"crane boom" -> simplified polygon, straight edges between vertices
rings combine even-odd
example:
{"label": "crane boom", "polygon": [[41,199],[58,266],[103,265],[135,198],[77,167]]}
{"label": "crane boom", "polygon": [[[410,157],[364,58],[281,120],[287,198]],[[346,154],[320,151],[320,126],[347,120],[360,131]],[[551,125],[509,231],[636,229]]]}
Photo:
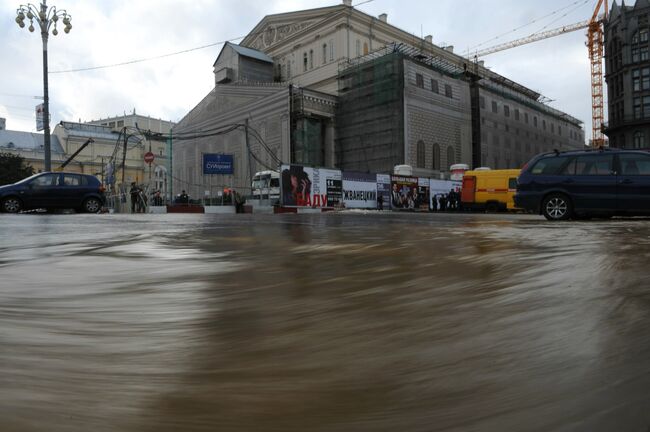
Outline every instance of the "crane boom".
{"label": "crane boom", "polygon": [[585,21],[542,32],[533,34],[526,37],[490,47],[474,53],[473,58],[479,58],[494,53],[545,39],[571,32],[583,29],[588,28],[591,22],[590,20]]}

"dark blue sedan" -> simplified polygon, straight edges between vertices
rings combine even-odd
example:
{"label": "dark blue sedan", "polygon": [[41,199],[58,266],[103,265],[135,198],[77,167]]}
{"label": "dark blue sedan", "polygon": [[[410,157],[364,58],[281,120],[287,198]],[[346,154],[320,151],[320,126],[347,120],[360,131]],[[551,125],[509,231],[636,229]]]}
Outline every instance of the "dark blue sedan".
{"label": "dark blue sedan", "polygon": [[650,215],[650,153],[642,151],[606,149],[551,153],[537,156],[524,167],[517,181],[517,191],[514,198],[515,206],[543,215],[549,220],[564,220],[572,218],[621,215],[626,216]]}
{"label": "dark blue sedan", "polygon": [[32,176],[10,185],[0,186],[0,209],[5,212],[12,213],[17,213],[24,210],[41,209],[51,210],[56,209],[71,209],[91,213],[97,213],[105,203],[104,188],[99,180],[94,176],[85,174],[54,172],[44,172]]}

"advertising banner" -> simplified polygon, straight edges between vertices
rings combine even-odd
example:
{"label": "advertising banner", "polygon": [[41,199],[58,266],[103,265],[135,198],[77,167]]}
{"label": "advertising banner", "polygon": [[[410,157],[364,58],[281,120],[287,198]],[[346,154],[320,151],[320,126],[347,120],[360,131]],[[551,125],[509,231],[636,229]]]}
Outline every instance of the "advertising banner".
{"label": "advertising banner", "polygon": [[297,165],[283,165],[281,168],[281,202],[282,206],[293,207],[305,207],[320,208],[335,207],[339,206],[343,199],[341,171],[328,169],[305,167]]}
{"label": "advertising banner", "polygon": [[455,181],[430,179],[430,188],[429,192],[430,196],[429,200],[430,202],[430,208],[434,210],[441,210],[441,203],[447,203],[447,196],[452,190],[460,192],[462,185],[462,181]]}
{"label": "advertising banner", "polygon": [[391,208],[396,209],[416,209],[418,198],[418,177],[398,176],[391,176]]}
{"label": "advertising banner", "polygon": [[377,177],[375,174],[351,172],[342,172],[343,201],[346,208],[371,209],[377,208]]}
{"label": "advertising banner", "polygon": [[377,174],[376,176],[377,190],[377,194],[379,200],[381,197],[381,207],[388,209],[391,207],[391,176],[387,174]]}
{"label": "advertising banner", "polygon": [[416,203],[416,208],[422,210],[429,210],[430,206],[429,192],[430,190],[430,178],[424,178],[420,177],[418,180],[418,194]]}
{"label": "advertising banner", "polygon": [[203,154],[203,175],[218,174],[233,174],[233,155],[223,154]]}
{"label": "advertising banner", "polygon": [[44,118],[44,104],[42,103],[35,107],[36,119],[36,131],[40,131],[44,130],[45,123]]}

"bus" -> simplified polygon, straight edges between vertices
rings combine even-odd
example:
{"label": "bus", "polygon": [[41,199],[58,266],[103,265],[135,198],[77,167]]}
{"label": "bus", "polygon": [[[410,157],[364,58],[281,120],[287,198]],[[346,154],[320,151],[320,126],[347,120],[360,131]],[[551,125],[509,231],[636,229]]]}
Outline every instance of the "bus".
{"label": "bus", "polygon": [[252,196],[254,200],[269,200],[273,204],[279,202],[280,194],[280,179],[279,172],[270,170],[264,171],[256,172],[253,178],[252,187]]}

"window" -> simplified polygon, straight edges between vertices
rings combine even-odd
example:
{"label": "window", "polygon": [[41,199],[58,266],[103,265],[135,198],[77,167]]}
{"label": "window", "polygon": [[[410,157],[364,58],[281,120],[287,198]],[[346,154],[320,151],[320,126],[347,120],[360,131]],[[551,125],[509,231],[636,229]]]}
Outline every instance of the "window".
{"label": "window", "polygon": [[551,123],[551,132],[554,133],[555,133],[555,127],[554,123]]}
{"label": "window", "polygon": [[535,117],[534,115],[533,120],[534,127],[538,127],[538,121],[536,115]]}
{"label": "window", "polygon": [[641,43],[648,42],[648,29],[641,29],[639,32],[639,39]]}
{"label": "window", "polygon": [[633,106],[634,118],[636,119],[640,119],[642,115],[641,106],[641,99],[640,97],[637,97],[633,98]]}
{"label": "window", "polygon": [[562,156],[551,156],[539,160],[533,167],[531,171],[532,175],[557,175],[561,169],[568,160],[568,157]]}
{"label": "window", "polygon": [[648,47],[646,46],[640,48],[640,60],[643,61],[647,61],[649,57],[648,56]]}
{"label": "window", "polygon": [[528,113],[524,113],[524,119],[526,124],[530,123],[529,122],[529,117]]}
{"label": "window", "polygon": [[425,168],[426,166],[425,159],[426,155],[425,150],[425,146],[424,142],[420,140],[420,141],[417,142],[416,153],[416,166],[419,168]]}
{"label": "window", "polygon": [[306,72],[307,72],[308,68],[308,56],[306,52],[303,55],[303,71]]}
{"label": "window", "polygon": [[649,90],[650,88],[650,68],[645,68],[641,69],[642,89],[645,90]]}
{"label": "window", "polygon": [[514,114],[515,120],[517,120],[517,122],[520,118],[520,113],[518,109],[515,109]]}
{"label": "window", "polygon": [[619,158],[621,169],[621,175],[641,175],[646,176],[650,175],[650,156],[638,154],[621,154]]}
{"label": "window", "polygon": [[369,51],[368,43],[364,42],[363,47],[363,54],[366,55],[370,52]]}
{"label": "window", "polygon": [[558,126],[558,135],[561,136],[562,136],[562,131],[561,126]]}
{"label": "window", "polygon": [[312,69],[313,69],[314,63],[313,59],[314,55],[313,50],[310,50],[309,53],[309,68]]}
{"label": "window", "polygon": [[481,96],[479,99],[480,107],[481,109],[485,109],[486,104],[485,99],[485,98]]}
{"label": "window", "polygon": [[435,170],[440,170],[440,147],[437,143],[433,145],[433,149],[432,168]]}
{"label": "window", "polygon": [[47,174],[38,177],[31,181],[30,185],[37,187],[57,186],[58,182],[59,174]]}
{"label": "window", "polygon": [[323,44],[322,47],[322,64],[326,64],[327,62],[327,52],[328,54],[327,48],[327,44]]}
{"label": "window", "polygon": [[509,117],[510,115],[510,109],[508,105],[504,105],[503,109],[504,111],[504,115],[505,117]]}
{"label": "window", "polygon": [[644,96],[642,100],[643,104],[643,118],[650,118],[650,96]]}
{"label": "window", "polygon": [[81,176],[69,174],[64,174],[63,177],[63,184],[66,186],[79,186],[83,183],[81,181]]}
{"label": "window", "polygon": [[496,101],[492,101],[492,112],[494,113],[498,113],[498,106]]}
{"label": "window", "polygon": [[546,121],[544,120],[542,120],[542,126],[543,130],[546,130]]}
{"label": "window", "polygon": [[290,79],[291,77],[291,61],[289,60],[287,60],[286,67],[287,79]]}
{"label": "window", "polygon": [[632,62],[634,63],[639,62],[639,56],[640,58],[639,51],[639,47],[633,47],[631,50]]}
{"label": "window", "polygon": [[360,40],[357,39],[356,42],[356,57],[359,57],[361,54],[361,45]]}
{"label": "window", "polygon": [[438,81],[434,79],[431,79],[431,84],[432,92],[437,93],[439,93],[439,88]]}
{"label": "window", "polygon": [[633,141],[633,148],[639,149],[645,147],[645,135],[644,133],[640,131],[636,131],[634,134]]}
{"label": "window", "polygon": [[610,154],[598,154],[594,155],[577,156],[565,171],[569,174],[578,175],[608,175],[612,174],[613,166],[613,160],[614,156]]}
{"label": "window", "polygon": [[450,166],[456,163],[455,155],[455,151],[453,147],[451,146],[449,146],[447,150],[447,161],[449,166]]}
{"label": "window", "polygon": [[117,127],[124,127],[124,121],[122,120],[118,121],[117,122]]}
{"label": "window", "polygon": [[517,179],[516,177],[514,178],[509,178],[508,184],[508,188],[511,190],[516,190],[517,186]]}
{"label": "window", "polygon": [[416,73],[416,86],[421,88],[425,88],[424,87],[423,75]]}
{"label": "window", "polygon": [[330,39],[329,43],[330,49],[330,61],[333,61],[334,59],[334,43],[333,39]]}
{"label": "window", "polygon": [[641,91],[640,69],[636,69],[632,71],[633,91]]}
{"label": "window", "polygon": [[445,96],[449,98],[451,98],[453,97],[452,93],[452,89],[451,85],[447,84],[445,84]]}

